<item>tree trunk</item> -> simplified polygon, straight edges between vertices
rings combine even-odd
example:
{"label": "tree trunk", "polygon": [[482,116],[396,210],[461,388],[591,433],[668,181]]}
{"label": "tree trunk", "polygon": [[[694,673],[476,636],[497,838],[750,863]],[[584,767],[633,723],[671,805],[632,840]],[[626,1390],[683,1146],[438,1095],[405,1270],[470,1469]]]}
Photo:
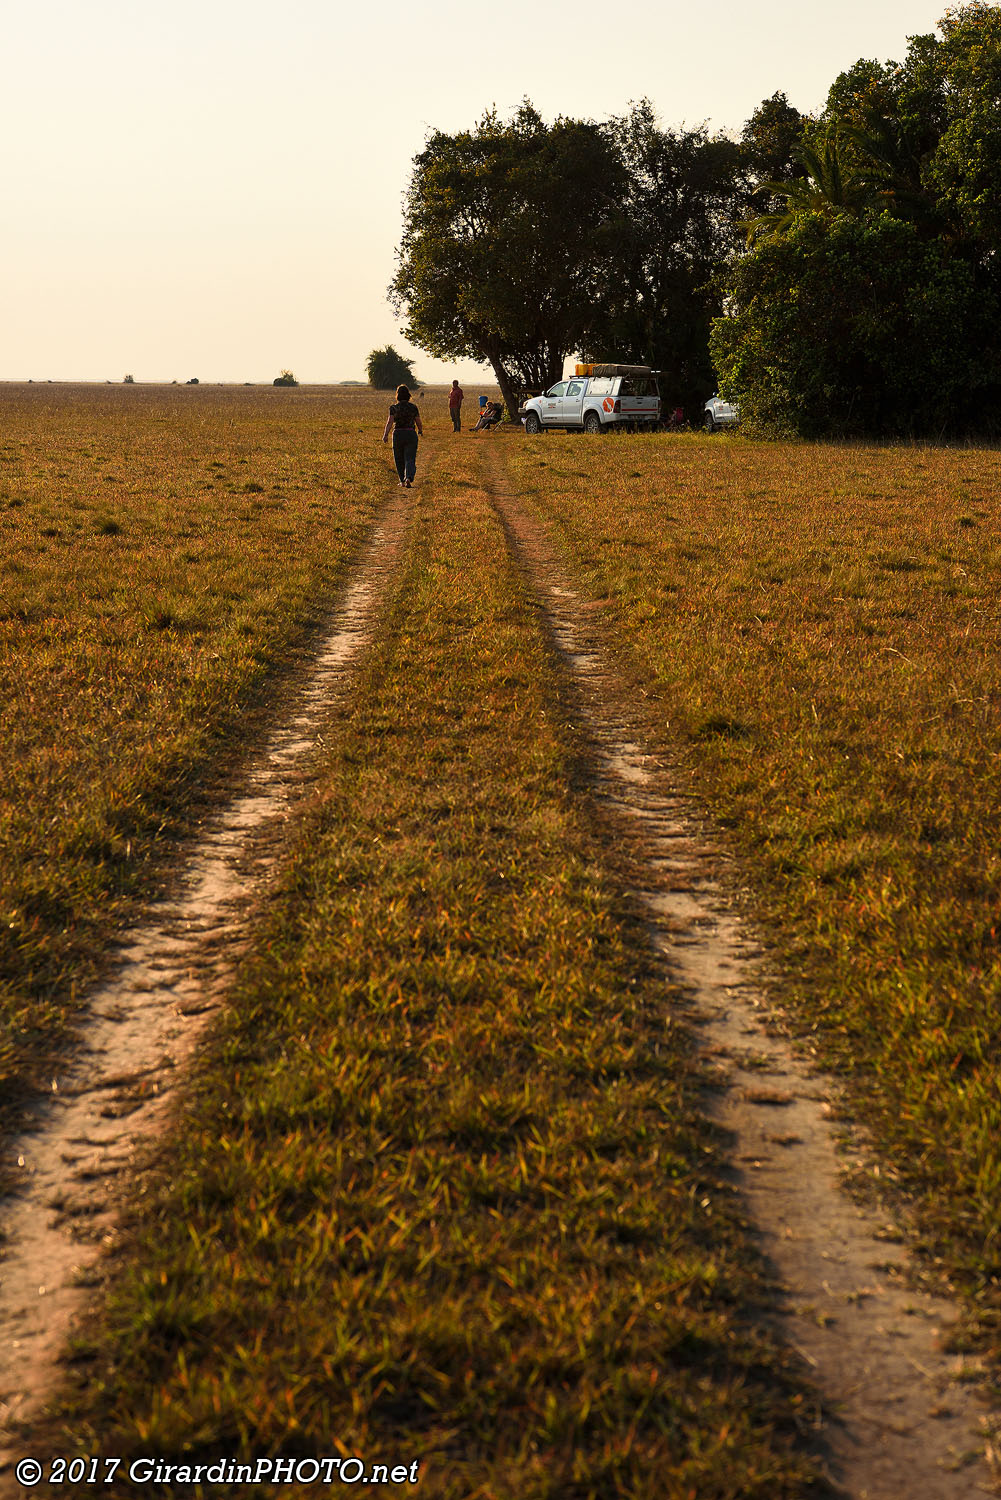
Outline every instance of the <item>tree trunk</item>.
{"label": "tree trunk", "polygon": [[513,422],[517,422],[519,401],[518,394],[513,379],[500,359],[491,357],[490,362],[495,374],[509,418]]}
{"label": "tree trunk", "polygon": [[548,366],[544,387],[544,389],[563,380],[564,354],[550,351],[547,362]]}

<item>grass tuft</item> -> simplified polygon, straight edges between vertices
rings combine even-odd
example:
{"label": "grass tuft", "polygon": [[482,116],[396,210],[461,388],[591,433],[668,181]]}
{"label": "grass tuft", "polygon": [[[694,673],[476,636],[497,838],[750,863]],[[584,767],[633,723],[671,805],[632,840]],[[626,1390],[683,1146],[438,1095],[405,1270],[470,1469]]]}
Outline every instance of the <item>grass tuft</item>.
{"label": "grass tuft", "polygon": [[713,713],[704,718],[695,726],[694,733],[695,738],[704,740],[716,738],[733,739],[737,740],[747,738],[751,732],[746,725],[724,713]]}

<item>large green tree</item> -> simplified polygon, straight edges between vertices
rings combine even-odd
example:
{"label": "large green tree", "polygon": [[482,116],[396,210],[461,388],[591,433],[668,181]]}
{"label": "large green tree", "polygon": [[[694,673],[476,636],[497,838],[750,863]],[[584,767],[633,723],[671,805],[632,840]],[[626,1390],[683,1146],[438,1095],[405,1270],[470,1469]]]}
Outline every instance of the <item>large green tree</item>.
{"label": "large green tree", "polygon": [[1001,358],[995,330],[1001,297],[1001,6],[978,0],[949,9],[936,34],[911,37],[903,63],[861,60],[835,80],[820,118],[808,126],[796,152],[806,174],[799,181],[770,184],[782,205],[754,221],[751,253],[734,261],[728,279],[727,316],[714,325],[712,344],[721,386],[753,424],[803,432],[933,433],[1001,429]]}
{"label": "large green tree", "polygon": [[953,255],[941,240],[923,238],[915,226],[884,213],[826,215],[812,210],[797,215],[783,233],[768,236],[735,264],[730,287],[731,314],[714,322],[711,344],[722,389],[740,401],[742,419],[753,428],[774,433],[813,436],[940,434],[961,424],[973,395],[983,388],[983,345],[991,336],[998,303],[985,304],[968,261]]}
{"label": "large green tree", "polygon": [[776,208],[775,187],[803,175],[803,167],[796,154],[809,121],[789,101],[784,92],[777,92],[760,104],[745,123],[740,138],[740,165],[747,196],[746,210],[748,215],[768,213]]}
{"label": "large green tree", "polygon": [[832,129],[794,147],[795,158],[801,167],[801,175],[761,185],[780,206],[747,221],[748,243],[753,244],[762,237],[779,235],[792,227],[802,214],[813,214],[829,220],[848,212],[858,212],[877,205],[878,193],[864,177],[856,164],[846,160],[841,135]]}
{"label": "large green tree", "polygon": [[926,235],[934,236],[948,231],[948,214],[930,181],[928,167],[949,118],[937,38],[931,35],[912,38],[904,64],[862,59],[836,78],[815,131],[816,148],[835,141],[844,174],[854,183],[858,201],[914,223]]}
{"label": "large green tree", "polygon": [[939,34],[913,36],[902,63],[863,60],[834,80],[821,122],[822,129],[840,131],[859,176],[880,189],[885,206],[897,216],[911,219],[924,233],[944,235],[981,262],[995,259],[1001,239],[1001,6],[975,1],[950,7],[939,24]]}
{"label": "large green tree", "polygon": [[948,121],[929,164],[928,177],[957,221],[982,255],[995,257],[1001,245],[1001,7],[978,2],[950,8],[940,25],[943,35],[937,54],[943,80],[942,89],[948,104]]}
{"label": "large green tree", "polygon": [[565,356],[585,346],[606,302],[616,269],[615,247],[623,222],[624,167],[607,130],[594,122],[562,118],[548,126],[527,100],[507,122],[489,111],[474,129],[451,135],[436,131],[416,158],[405,203],[403,234],[389,296],[404,319],[406,339],[442,360],[471,359],[491,365],[509,411],[513,411],[524,388],[543,388],[561,376]]}
{"label": "large green tree", "polygon": [[624,170],[623,209],[614,237],[614,271],[585,351],[594,358],[650,365],[662,371],[661,387],[666,401],[697,410],[716,386],[707,344],[711,320],[722,310],[714,276],[734,245],[743,192],[740,147],[725,136],[710,137],[704,129],[678,130],[660,127],[650,102],[645,100],[608,126]]}

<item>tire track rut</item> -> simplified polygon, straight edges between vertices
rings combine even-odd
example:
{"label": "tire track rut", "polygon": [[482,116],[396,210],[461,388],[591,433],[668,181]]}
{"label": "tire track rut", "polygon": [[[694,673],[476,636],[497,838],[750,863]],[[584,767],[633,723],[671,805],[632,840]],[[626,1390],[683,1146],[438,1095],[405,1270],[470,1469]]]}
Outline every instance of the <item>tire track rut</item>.
{"label": "tire track rut", "polygon": [[798,1353],[819,1396],[815,1452],[837,1490],[857,1500],[964,1500],[996,1493],[993,1438],[999,1424],[977,1395],[977,1362],[946,1353],[949,1332],[959,1320],[958,1308],[947,1298],[916,1289],[915,1263],[897,1229],[853,1202],[842,1185],[847,1161],[839,1154],[834,1087],[767,1024],[759,945],[725,898],[722,880],[727,859],[668,766],[646,753],[594,609],[578,591],[546,527],[529,515],[493,449],[482,448],[485,485],[506,530],[510,546],[541,606],[572,689],[591,760],[592,790],[643,877],[634,896],[670,980],[685,987],[684,1015],[708,1078],[705,1111],[730,1137],[733,1178],[775,1281],[775,1301],[765,1316],[780,1338]]}
{"label": "tire track rut", "polygon": [[116,1242],[117,1204],[140,1160],[168,1124],[179,1078],[222,999],[250,933],[255,898],[275,864],[281,826],[291,813],[333,702],[346,691],[359,656],[370,640],[400,552],[411,499],[399,489],[383,507],[351,571],[289,712],[240,774],[225,806],[209,819],[204,832],[180,851],[171,893],[148,907],[140,920],[123,936],[108,977],[91,992],[77,1023],[78,1045],[52,1080],[52,1093],[21,1136],[3,1149],[22,1186],[0,1208],[0,1483],[19,1443],[14,1433],[41,1405],[57,1380],[59,1362],[75,1320],[102,1279],[102,1255]]}

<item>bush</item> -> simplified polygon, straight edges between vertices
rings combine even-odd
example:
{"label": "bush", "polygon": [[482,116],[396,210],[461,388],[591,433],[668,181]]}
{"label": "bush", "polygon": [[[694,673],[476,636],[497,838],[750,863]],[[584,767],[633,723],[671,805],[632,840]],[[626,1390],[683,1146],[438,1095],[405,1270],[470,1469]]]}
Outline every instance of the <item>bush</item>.
{"label": "bush", "polygon": [[729,315],[714,321],[710,343],[722,393],[739,403],[744,429],[778,435],[818,436],[939,434],[964,425],[974,398],[982,402],[991,362],[986,356],[997,301],[976,286],[971,266],[941,241],[923,239],[915,226],[884,214],[830,219],[812,212],[797,219],[785,234],[769,236],[732,268],[729,290]]}
{"label": "bush", "polygon": [[369,383],[373,388],[381,390],[392,390],[401,384],[406,384],[411,390],[416,382],[411,361],[404,359],[392,345],[387,345],[384,349],[372,351],[368,357],[366,367]]}
{"label": "bush", "polygon": [[283,369],[279,376],[274,379],[273,386],[279,386],[294,387],[298,386],[298,382],[291,370]]}

